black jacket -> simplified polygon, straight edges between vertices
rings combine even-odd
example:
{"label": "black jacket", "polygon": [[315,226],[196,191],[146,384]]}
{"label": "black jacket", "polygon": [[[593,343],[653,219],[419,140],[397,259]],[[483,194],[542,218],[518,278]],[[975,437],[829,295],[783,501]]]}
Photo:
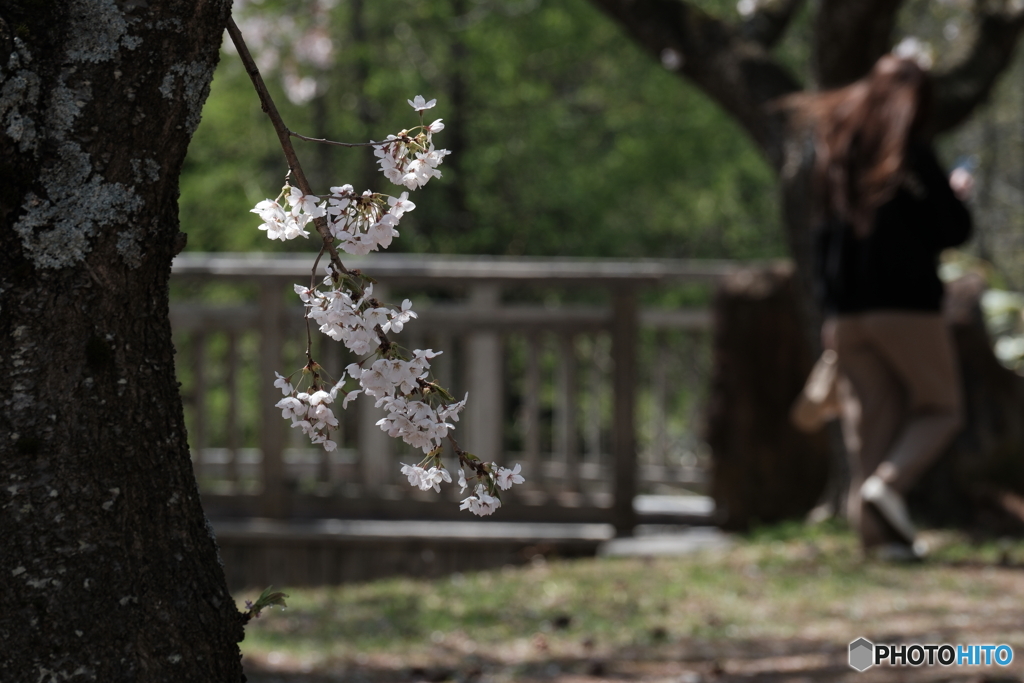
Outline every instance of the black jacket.
{"label": "black jacket", "polygon": [[947,177],[930,147],[913,143],[908,150],[907,161],[910,173],[893,198],[878,208],[872,232],[866,238],[856,238],[850,223],[831,218],[818,227],[815,239],[815,277],[818,299],[828,314],[841,314],[880,310],[940,311],[944,288],[937,274],[939,252],[965,242],[971,233],[971,217],[965,206],[952,192]]}

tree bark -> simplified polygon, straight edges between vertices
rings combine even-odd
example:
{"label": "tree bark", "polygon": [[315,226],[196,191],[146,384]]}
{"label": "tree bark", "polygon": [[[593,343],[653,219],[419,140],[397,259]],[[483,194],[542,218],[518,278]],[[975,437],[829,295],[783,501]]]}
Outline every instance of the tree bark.
{"label": "tree bark", "polygon": [[717,523],[725,529],[744,530],[756,525],[805,516],[819,501],[827,479],[829,444],[824,433],[808,435],[798,431],[790,422],[789,413],[816,358],[801,328],[800,297],[791,267],[782,266],[769,269],[746,268],[730,276],[717,291],[714,304],[713,364],[706,437],[712,452],[711,496],[715,499]]}
{"label": "tree bark", "polygon": [[190,461],[174,366],[168,312],[169,263],[183,245],[177,218],[178,174],[207,93],[230,5],[226,0],[174,0],[152,4],[93,0],[46,3],[9,0],[0,9],[0,345],[0,599],[0,681],[241,681],[239,649],[243,622],[227,589],[213,534],[202,511]]}
{"label": "tree bark", "polygon": [[[743,530],[753,525],[804,516],[819,500],[828,464],[828,433],[824,430],[810,436],[799,433],[790,425],[789,410],[802,387],[814,358],[799,328],[799,293],[789,270],[751,268],[731,275],[716,295],[714,356],[707,439],[712,451],[713,473],[711,489],[723,528]],[[1020,533],[1024,528],[1024,425],[1024,378],[998,364],[978,305],[985,286],[980,277],[970,275],[946,286],[945,316],[952,329],[965,397],[965,427],[907,496],[912,515],[927,526],[952,527],[992,533]]]}
{"label": "tree bark", "polygon": [[1024,378],[999,364],[994,355],[981,313],[979,302],[986,286],[979,276],[967,276],[948,285],[946,289],[945,316],[952,330],[961,371],[965,402],[965,426],[952,444],[910,493],[908,502],[913,514],[929,525],[981,529],[996,533],[1021,532],[1024,528],[1024,464],[1020,456],[1024,449]]}

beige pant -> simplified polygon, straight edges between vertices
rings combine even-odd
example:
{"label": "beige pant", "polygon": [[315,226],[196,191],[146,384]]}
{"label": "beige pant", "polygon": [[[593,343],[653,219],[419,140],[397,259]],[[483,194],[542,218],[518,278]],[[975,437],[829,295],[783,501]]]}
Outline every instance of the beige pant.
{"label": "beige pant", "polygon": [[905,494],[939,455],[963,424],[960,381],[949,329],[940,314],[907,312],[873,312],[857,315],[839,316],[835,334],[839,369],[843,376],[840,386],[843,434],[850,460],[851,478],[848,514],[866,548],[898,540],[899,536],[886,524],[872,507],[863,503],[859,493],[860,486],[869,475],[876,474],[899,492]]}

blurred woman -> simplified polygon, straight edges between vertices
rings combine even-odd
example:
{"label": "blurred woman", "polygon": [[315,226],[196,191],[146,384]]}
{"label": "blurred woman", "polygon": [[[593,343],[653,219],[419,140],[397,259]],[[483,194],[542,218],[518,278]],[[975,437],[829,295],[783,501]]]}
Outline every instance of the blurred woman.
{"label": "blurred woman", "polygon": [[903,497],[953,438],[963,422],[959,377],[949,330],[940,313],[944,289],[937,273],[939,253],[968,239],[972,219],[962,201],[972,181],[962,173],[954,190],[920,130],[929,113],[931,86],[929,76],[914,60],[885,55],[865,78],[841,89],[792,99],[797,115],[814,126],[816,159],[814,174],[817,209],[815,284],[827,318],[822,331],[824,348],[835,350],[841,375],[842,423],[852,477],[848,513],[866,551],[896,559],[917,557],[922,552]]}

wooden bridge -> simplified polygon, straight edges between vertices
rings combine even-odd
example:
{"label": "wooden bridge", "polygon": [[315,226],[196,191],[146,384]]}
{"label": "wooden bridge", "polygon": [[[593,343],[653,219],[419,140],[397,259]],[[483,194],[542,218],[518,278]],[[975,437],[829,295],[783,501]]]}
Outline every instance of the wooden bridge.
{"label": "wooden bridge", "polygon": [[[508,493],[497,520],[611,525],[617,535],[629,535],[640,521],[685,521],[686,514],[641,495],[701,492],[707,460],[699,439],[709,366],[709,309],[642,302],[708,301],[707,290],[736,266],[728,261],[631,260],[378,254],[346,261],[378,280],[373,294],[384,302],[412,298],[418,316],[396,339],[405,347],[444,350],[434,362],[434,375],[458,396],[468,391],[471,399],[456,432],[461,446],[499,464],[521,463],[528,483]],[[303,312],[291,285],[309,282],[312,258],[282,255],[181,254],[173,264],[171,314],[192,450],[206,509],[223,547],[230,533],[240,534],[260,517],[260,533],[288,537],[288,524],[305,524],[306,534],[323,520],[462,520],[457,487],[423,493],[409,486],[399,472],[400,462],[417,462],[422,455],[386,436],[375,424],[382,414],[369,400],[357,400],[342,417],[338,451],[329,454],[302,442],[274,406],[281,394],[272,384],[275,369],[286,375],[304,364]],[[351,360],[343,347],[314,331],[315,358],[337,376]]]}

